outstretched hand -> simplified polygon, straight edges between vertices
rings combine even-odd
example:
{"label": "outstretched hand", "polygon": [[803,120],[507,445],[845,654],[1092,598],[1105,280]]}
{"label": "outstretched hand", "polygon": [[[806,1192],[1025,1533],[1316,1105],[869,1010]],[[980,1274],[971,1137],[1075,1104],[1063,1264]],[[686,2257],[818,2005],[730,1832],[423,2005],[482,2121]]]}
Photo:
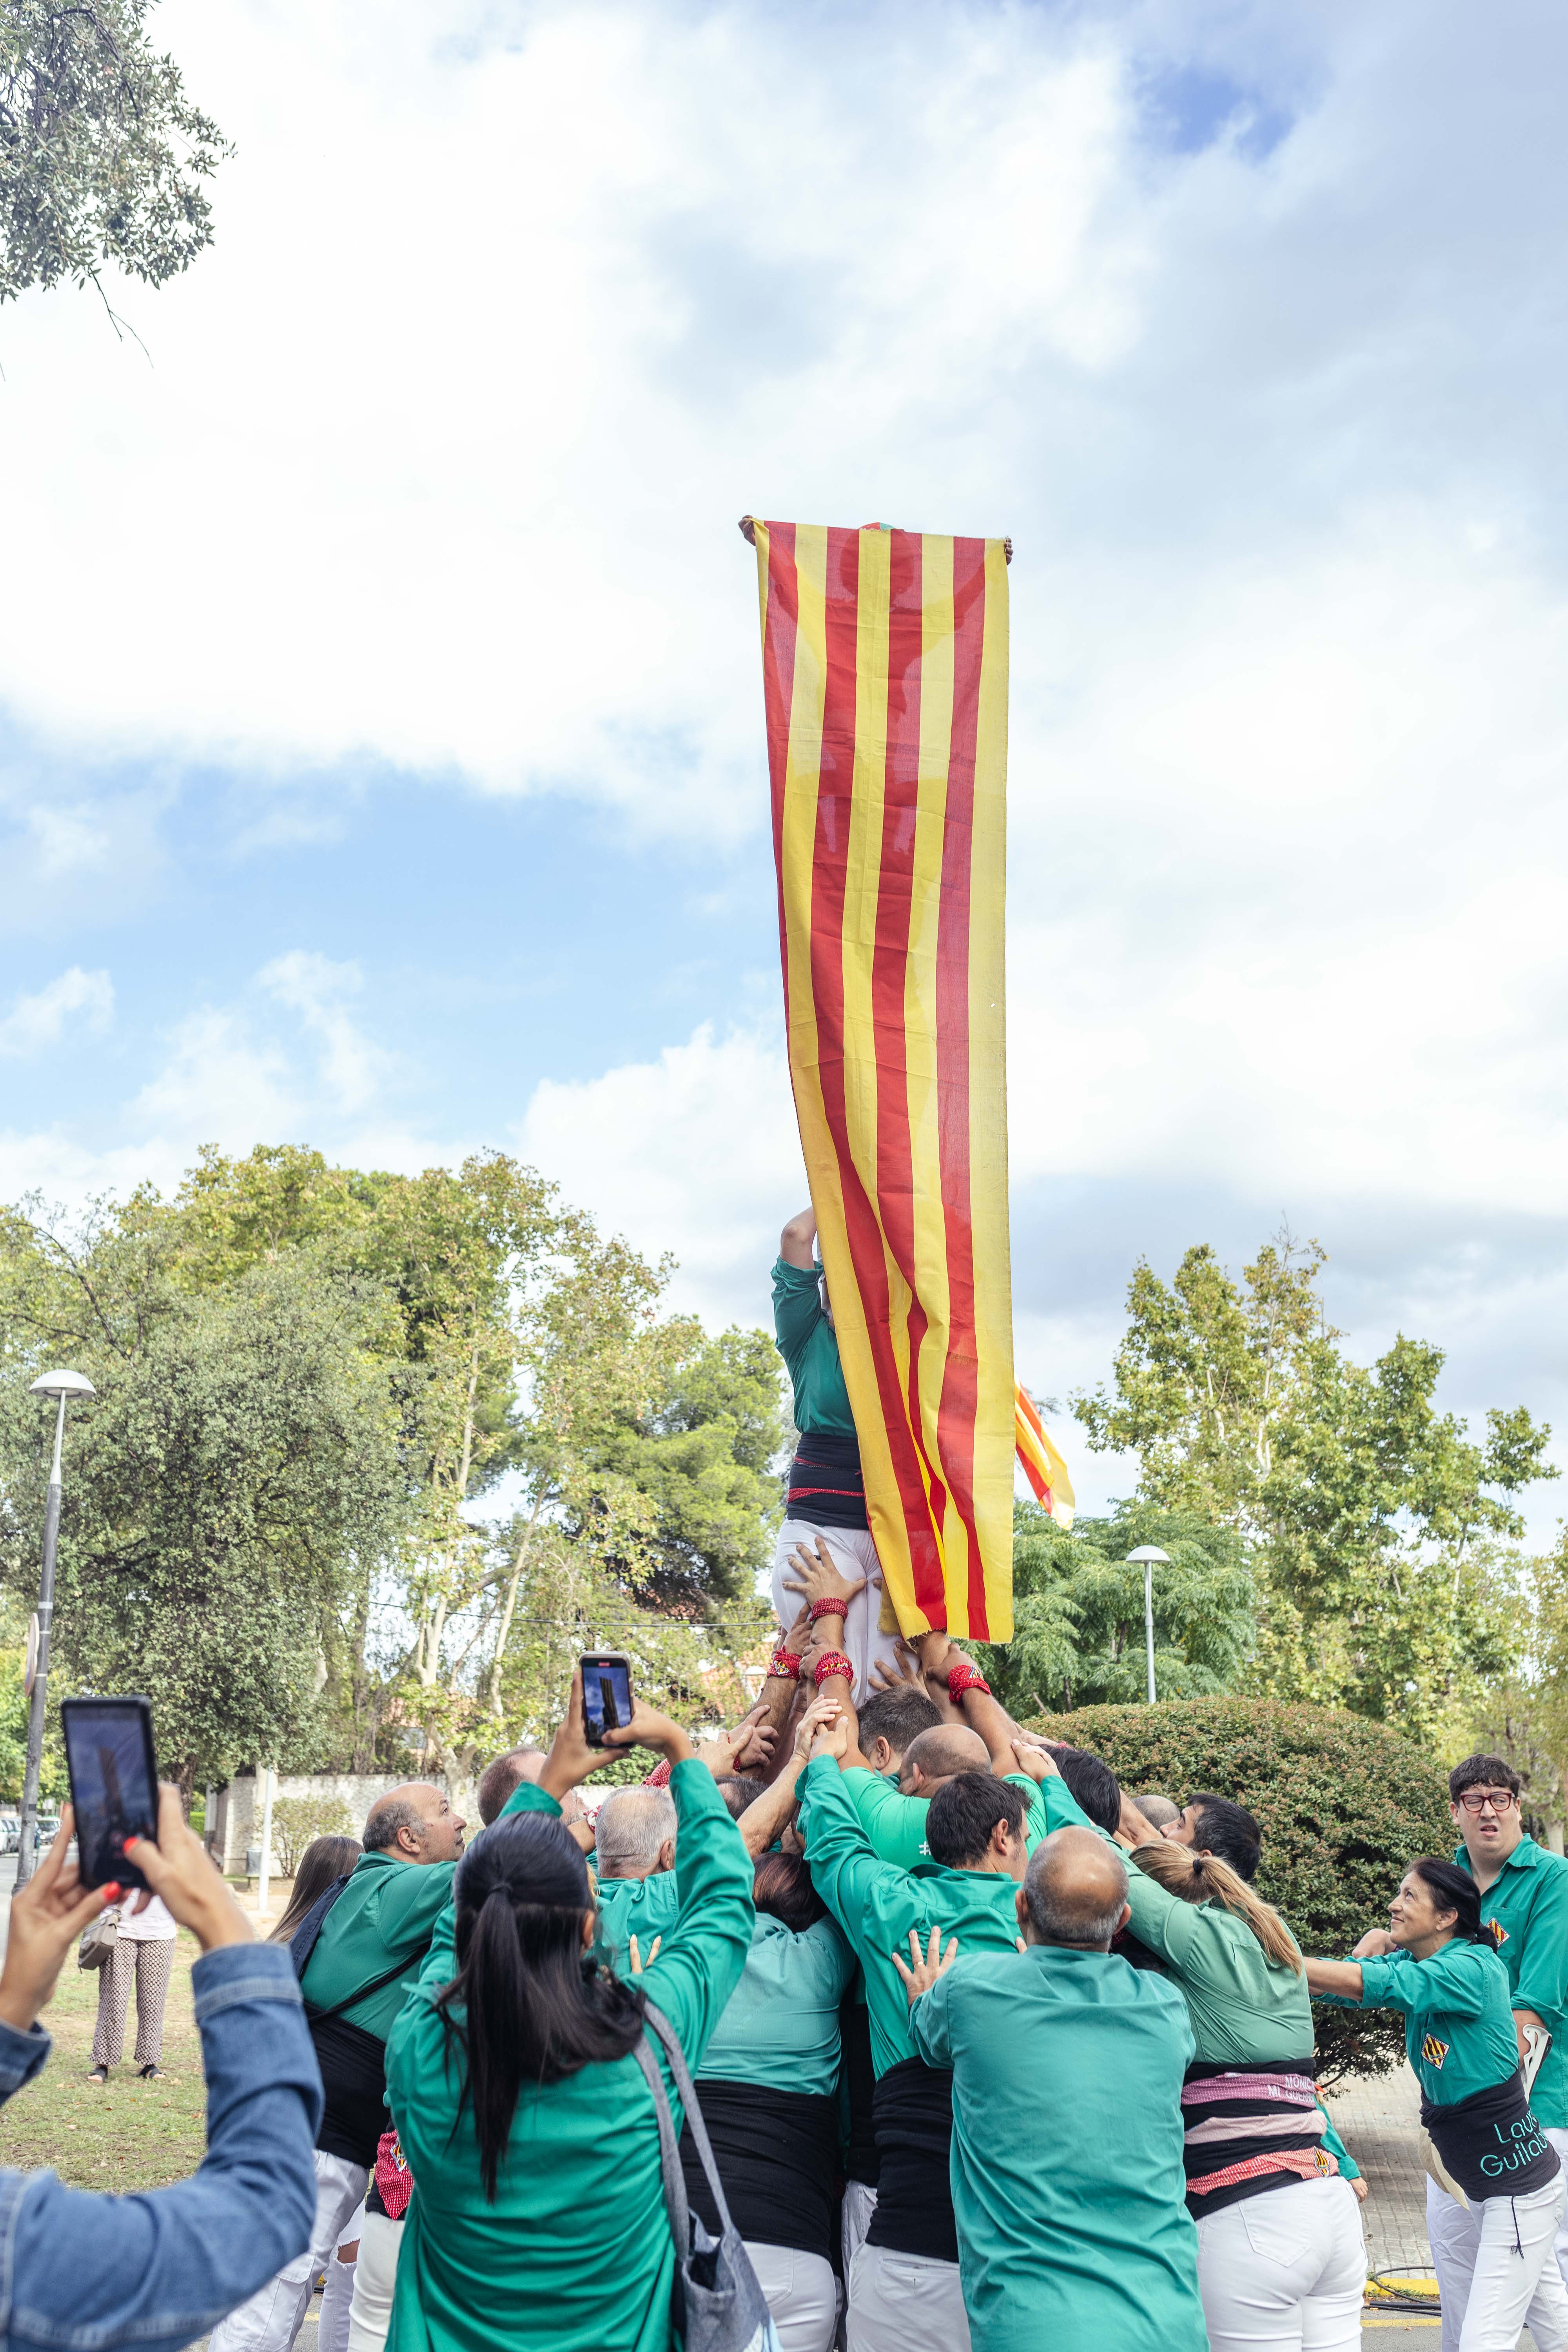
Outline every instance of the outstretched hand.
{"label": "outstretched hand", "polygon": [[559,1801],[573,1789],[619,1755],[638,1745],[662,1751],[673,1762],[689,1758],[694,1751],[685,1731],[637,1698],[630,1725],[617,1731],[606,1730],[603,1746],[594,1746],[586,1738],[581,1668],[573,1676],[566,1715],[555,1735],[537,1785]]}
{"label": "outstretched hand", "polygon": [[123,1850],[177,1921],[193,1931],[205,1952],[226,1944],[254,1940],[254,1929],[201,1841],[187,1827],[178,1790],[174,1784],[160,1783],[157,1842],[128,1838]]}
{"label": "outstretched hand", "polygon": [[[849,1717],[842,1708],[837,1708],[831,1719],[824,1719],[816,1729],[811,1747],[811,1761],[827,1755],[841,1763],[848,1749],[850,1734]],[[809,1716],[821,1704],[820,1700],[806,1711]]]}
{"label": "outstretched hand", "polygon": [[116,1884],[83,1891],[77,1863],[66,1864],[66,1853],[74,1832],[69,1804],[62,1810],[60,1829],[31,1879],[13,1896],[4,1969],[0,1976],[0,2021],[26,2033],[54,1992],[61,1965],[79,1935],[122,1892]]}
{"label": "outstretched hand", "polygon": [[912,1964],[907,1966],[896,1950],[889,1956],[905,1987],[910,2008],[952,1967],[957,1957],[959,1948],[956,1937],[950,1940],[944,1954],[942,1949],[940,1927],[933,1926],[931,1931],[928,1948],[922,1956],[919,1930],[912,1928],[908,1932]]}
{"label": "outstretched hand", "polygon": [[879,1660],[868,1677],[870,1687],[875,1690],[911,1689],[925,1696],[925,1683],[918,1655],[913,1647],[900,1637],[897,1645],[892,1669]]}
{"label": "outstretched hand", "polygon": [[823,1694],[813,1700],[801,1716],[795,1736],[794,1751],[796,1759],[803,1762],[810,1753],[817,1733],[836,1721],[842,1713],[840,1703],[834,1696]]}
{"label": "outstretched hand", "polygon": [[806,1610],[818,1600],[834,1600],[845,1605],[866,1590],[866,1578],[848,1580],[839,1570],[823,1537],[816,1537],[814,1550],[804,1545],[796,1545],[790,1555],[790,1565],[799,1572],[796,1578],[785,1577],[783,1581],[783,1590],[802,1593]]}

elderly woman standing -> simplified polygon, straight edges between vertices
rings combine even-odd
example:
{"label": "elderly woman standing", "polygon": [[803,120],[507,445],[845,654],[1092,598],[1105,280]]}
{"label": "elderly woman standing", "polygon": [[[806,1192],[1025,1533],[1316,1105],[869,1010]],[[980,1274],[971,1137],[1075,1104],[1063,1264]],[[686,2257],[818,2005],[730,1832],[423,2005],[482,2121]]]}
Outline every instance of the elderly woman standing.
{"label": "elderly woman standing", "polygon": [[110,1958],[100,1971],[98,2009],[89,2082],[106,2084],[110,2068],[121,2062],[132,1984],[135,1988],[137,2030],[133,2062],[142,2080],[160,2078],[164,2012],[177,1930],[176,1921],[157,1895],[142,1889],[120,1911]]}

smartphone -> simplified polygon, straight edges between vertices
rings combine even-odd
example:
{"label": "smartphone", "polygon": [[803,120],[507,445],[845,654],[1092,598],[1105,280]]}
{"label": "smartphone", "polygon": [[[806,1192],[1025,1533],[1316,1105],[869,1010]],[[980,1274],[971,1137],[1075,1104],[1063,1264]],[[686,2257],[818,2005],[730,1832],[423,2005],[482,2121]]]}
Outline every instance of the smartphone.
{"label": "smartphone", "polygon": [[622,1653],[584,1654],[581,1661],[586,1738],[591,1746],[603,1746],[605,1731],[625,1728],[631,1721],[634,1703],[630,1681],[629,1659]]}
{"label": "smartphone", "polygon": [[122,1852],[127,1836],[156,1837],[158,1787],[153,1750],[151,1702],[143,1696],[114,1697],[65,1699],[60,1708],[82,1885],[94,1887],[115,1880],[123,1885],[146,1887],[148,1881]]}

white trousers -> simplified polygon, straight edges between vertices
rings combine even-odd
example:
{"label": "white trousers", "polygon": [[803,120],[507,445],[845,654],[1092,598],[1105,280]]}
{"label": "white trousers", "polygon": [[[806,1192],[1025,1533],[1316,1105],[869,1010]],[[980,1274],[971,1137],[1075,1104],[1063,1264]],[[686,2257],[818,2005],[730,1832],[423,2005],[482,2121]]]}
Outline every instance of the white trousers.
{"label": "white trousers", "polygon": [[803,2251],[752,2242],[744,2242],[769,2307],[782,2352],[828,2352],[836,2331],[837,2316],[837,2283],[830,2264],[824,2257]]}
{"label": "white trousers", "polygon": [[786,1517],[778,1537],[772,1577],[772,1596],[781,1625],[788,1630],[799,1611],[801,1595],[784,1590],[786,1577],[799,1581],[799,1570],[790,1563],[792,1551],[799,1545],[811,1551],[821,1536],[836,1566],[849,1582],[864,1577],[867,1588],[847,1603],[843,1648],[855,1668],[853,1701],[858,1708],[870,1693],[869,1672],[879,1662],[890,1667],[897,1654],[898,1634],[881,1633],[879,1623],[883,1595],[882,1572],[869,1531],[819,1526],[806,1520]]}
{"label": "white trousers", "polygon": [[856,2252],[849,2275],[846,2352],[971,2352],[971,2336],[957,2263],[900,2253],[884,2247],[862,2243]]}
{"label": "white trousers", "polygon": [[1273,2352],[1358,2352],[1362,2342],[1361,2316],[1367,2264],[1359,2206],[1348,2180],[1327,2177],[1261,2192],[1198,2220],[1198,2275],[1210,2352],[1250,2352],[1266,2346]]}
{"label": "white trousers", "polygon": [[343,2243],[355,2244],[360,2233],[360,2212],[357,2209],[348,2222],[339,2246],[326,2268],[317,2332],[317,2352],[347,2352],[351,2306],[357,2264],[354,2259],[342,2260]]}
{"label": "white trousers", "polygon": [[363,2214],[359,2257],[356,2263],[348,2339],[348,2352],[383,2352],[390,2325],[398,2257],[403,2237],[404,2221],[368,2211]]}
{"label": "white trousers", "polygon": [[847,2282],[856,2252],[864,2241],[876,2208],[879,2191],[875,2187],[855,2180],[847,2180],[844,2189],[841,2213],[841,2257],[843,2275]]}
{"label": "white trousers", "polygon": [[1568,2346],[1568,2296],[1554,2257],[1554,2244],[1568,2200],[1568,2183],[1563,2175],[1542,2189],[1516,2197],[1499,2195],[1464,2208],[1428,2178],[1426,2219],[1442,2304],[1441,2352],[1514,2352],[1521,2328],[1528,2324],[1537,2352],[1563,2352]]}
{"label": "white trousers", "polygon": [[367,2169],[317,2149],[314,2156],[318,2204],[309,2247],[269,2283],[217,2325],[209,2339],[209,2352],[289,2352],[308,2310],[314,2277],[330,2263],[357,2206],[363,2203],[368,2184]]}
{"label": "white trousers", "polygon": [[[1555,2150],[1563,2166],[1564,2177],[1568,2180],[1568,2128],[1543,2127],[1546,2138]],[[1568,2213],[1559,2227],[1555,2242],[1555,2254],[1560,2273],[1568,2286]]]}

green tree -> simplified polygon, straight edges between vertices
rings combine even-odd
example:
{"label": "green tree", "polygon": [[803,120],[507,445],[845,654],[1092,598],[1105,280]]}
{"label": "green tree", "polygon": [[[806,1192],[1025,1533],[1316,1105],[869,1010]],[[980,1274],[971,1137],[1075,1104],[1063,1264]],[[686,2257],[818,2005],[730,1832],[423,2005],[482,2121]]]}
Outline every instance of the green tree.
{"label": "green tree", "polygon": [[1015,1504],[1014,1570],[1015,1633],[1009,1644],[983,1646],[978,1653],[992,1687],[1014,1713],[1135,1701],[1147,1696],[1143,1570],[1126,1561],[1129,1551],[1152,1544],[1170,1554],[1169,1564],[1157,1569],[1153,1588],[1157,1688],[1162,1698],[1197,1697],[1232,1686],[1249,1651],[1258,1595],[1241,1538],[1234,1529],[1193,1512],[1168,1511],[1140,1501],[1118,1505],[1110,1519],[1078,1518],[1069,1533],[1031,1501]]}
{"label": "green tree", "polygon": [[1489,1412],[1481,1443],[1433,1402],[1444,1359],[1439,1349],[1401,1336],[1371,1368],[1351,1362],[1324,1314],[1317,1285],[1325,1256],[1315,1242],[1300,1248],[1282,1234],[1235,1279],[1206,1244],[1188,1250],[1170,1286],[1141,1262],[1129,1286],[1129,1325],[1115,1361],[1115,1388],[1073,1399],[1091,1447],[1131,1452],[1140,1462],[1139,1495],[1166,1507],[1192,1510],[1236,1529],[1247,1544],[1264,1599],[1249,1681],[1270,1695],[1344,1705],[1375,1717],[1397,1714],[1429,1735],[1508,1661],[1510,1641],[1507,1588],[1499,1576],[1497,1545],[1523,1532],[1511,1497],[1532,1481],[1557,1475],[1543,1460],[1551,1432],[1521,1408]]}
{"label": "green tree", "polygon": [[152,0],[0,0],[0,300],[68,278],[101,288],[102,270],[112,267],[155,287],[185,268],[213,236],[206,184],[230,149],[213,121],[190,102],[173,58],[153,50],[144,28]]}

